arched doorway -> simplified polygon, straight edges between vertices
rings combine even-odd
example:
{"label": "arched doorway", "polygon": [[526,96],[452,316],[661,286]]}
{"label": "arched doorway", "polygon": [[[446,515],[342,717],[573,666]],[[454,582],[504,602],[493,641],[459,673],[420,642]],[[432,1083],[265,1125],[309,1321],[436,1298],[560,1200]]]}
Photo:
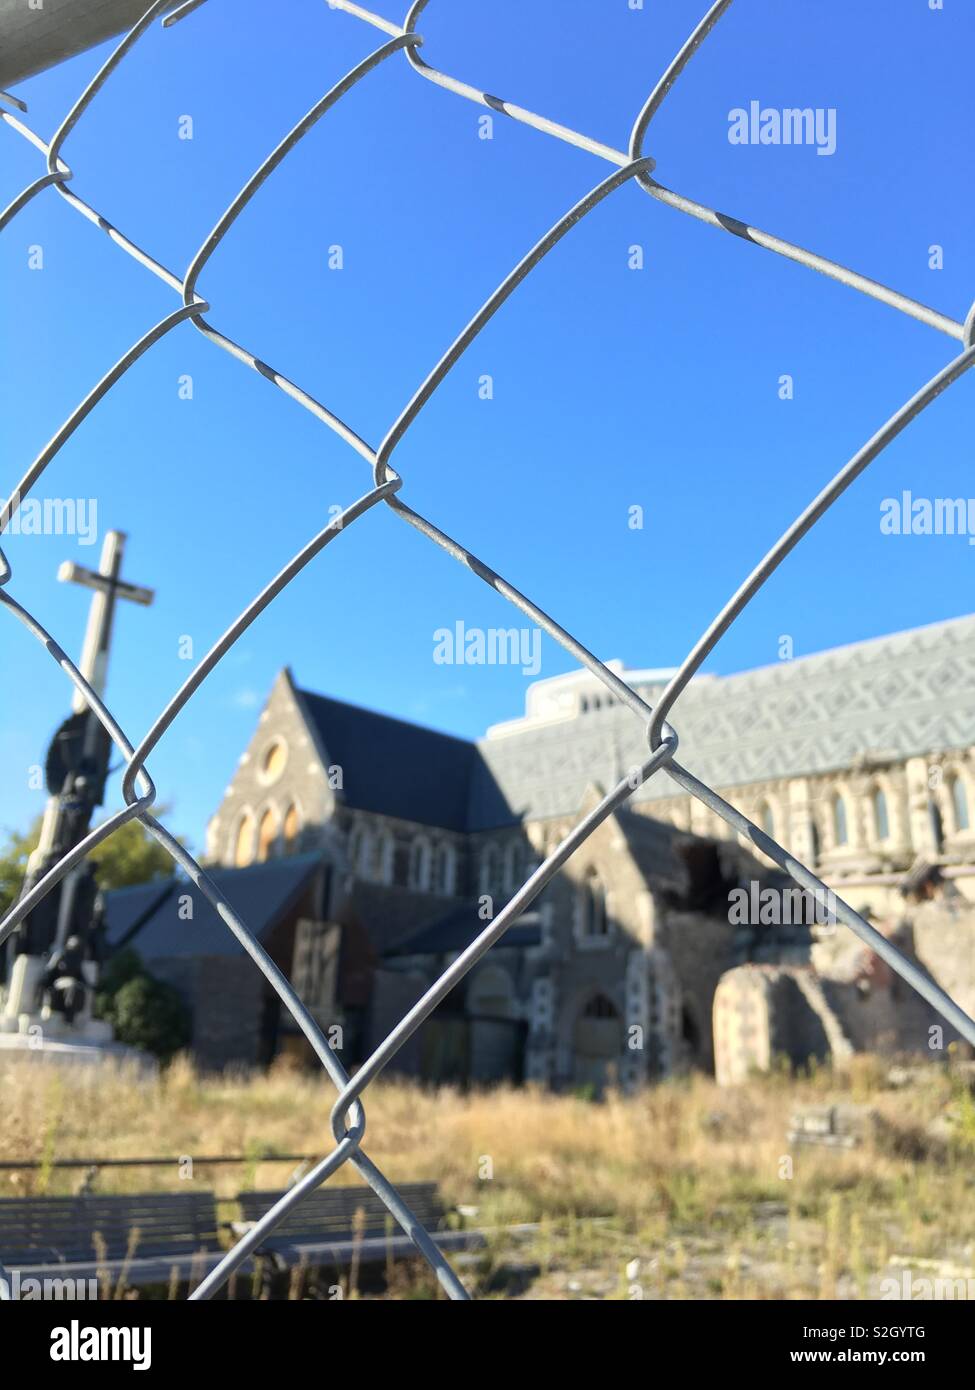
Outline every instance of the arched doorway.
{"label": "arched doorway", "polygon": [[623,1046],[622,1020],[614,1004],[604,993],[598,992],[589,997],[578,1014],[574,1025],[572,1038],[573,1058],[572,1074],[574,1086],[592,1088],[595,1094],[601,1094],[606,1086],[617,1081]]}

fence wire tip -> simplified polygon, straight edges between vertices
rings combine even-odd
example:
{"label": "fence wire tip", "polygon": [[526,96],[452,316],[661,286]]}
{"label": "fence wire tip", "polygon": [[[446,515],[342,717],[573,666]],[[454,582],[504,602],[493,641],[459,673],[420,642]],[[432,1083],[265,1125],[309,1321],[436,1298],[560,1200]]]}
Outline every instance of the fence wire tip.
{"label": "fence wire tip", "polygon": [[171,27],[204,4],[207,0],[184,0],[184,3],[161,20],[161,27],[166,28]]}

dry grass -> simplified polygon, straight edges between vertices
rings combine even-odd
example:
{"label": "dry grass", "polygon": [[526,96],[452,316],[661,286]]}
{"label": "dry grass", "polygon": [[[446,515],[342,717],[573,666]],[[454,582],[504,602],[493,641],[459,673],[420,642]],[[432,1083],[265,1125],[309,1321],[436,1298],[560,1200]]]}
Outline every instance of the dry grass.
{"label": "dry grass", "polygon": [[[532,1288],[559,1295],[638,1296],[833,1296],[865,1292],[894,1255],[972,1264],[975,1247],[975,1109],[960,1077],[934,1066],[923,1082],[897,1091],[885,1085],[887,1065],[860,1058],[847,1074],[821,1072],[799,1080],[776,1075],[724,1092],[703,1076],[665,1084],[629,1099],[614,1096],[600,1104],[525,1088],[465,1094],[382,1080],[368,1090],[366,1150],[394,1180],[437,1180],[448,1202],[477,1205],[479,1224],[541,1223],[526,1243],[502,1239],[491,1252],[482,1277],[503,1290],[511,1261],[533,1266]],[[333,1092],[319,1077],[279,1068],[259,1077],[200,1077],[181,1059],[150,1081],[122,1068],[71,1074],[31,1062],[4,1063],[0,1076],[0,1160],[177,1155],[251,1154],[247,1169],[196,1167],[194,1178],[226,1198],[243,1187],[283,1186],[290,1166],[258,1161],[266,1151],[324,1153],[331,1147],[328,1118]],[[882,1122],[855,1150],[789,1149],[786,1137],[794,1106],[831,1101],[869,1103]],[[79,1172],[46,1168],[30,1173],[0,1173],[3,1195],[70,1192],[78,1187]],[[119,1191],[179,1186],[176,1168],[101,1171],[98,1190]],[[346,1167],[336,1181],[355,1180]]]}

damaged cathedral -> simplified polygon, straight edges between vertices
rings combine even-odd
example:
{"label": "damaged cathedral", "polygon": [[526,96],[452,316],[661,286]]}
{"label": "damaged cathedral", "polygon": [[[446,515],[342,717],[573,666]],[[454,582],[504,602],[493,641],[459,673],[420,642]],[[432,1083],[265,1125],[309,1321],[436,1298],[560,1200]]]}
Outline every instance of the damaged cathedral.
{"label": "damaged cathedral", "polygon": [[[529,685],[525,714],[470,742],[301,689],[286,669],[278,677],[207,834],[207,863],[226,894],[335,1039],[346,1067],[355,1068],[611,786],[646,756],[640,722],[585,670]],[[924,1051],[935,1015],[827,911],[766,913],[757,906],[796,894],[791,879],[660,774],[596,829],[533,903],[397,1055],[396,1069],[434,1081],[478,1084],[508,1078],[598,1093],[610,1083],[628,1088],[696,1066],[732,1082],[783,1053],[799,1062],[862,1050]],[[690,769],[800,859],[972,1009],[975,949],[975,618],[962,618],[733,676],[699,675],[681,698],[674,719]],[[302,1059],[307,1044],[203,898],[186,884],[172,880],[108,894],[110,944],[133,944],[154,971],[178,986],[194,1011],[194,1052],[203,1065],[264,1064],[283,1053]],[[671,673],[612,666],[651,705]]]}

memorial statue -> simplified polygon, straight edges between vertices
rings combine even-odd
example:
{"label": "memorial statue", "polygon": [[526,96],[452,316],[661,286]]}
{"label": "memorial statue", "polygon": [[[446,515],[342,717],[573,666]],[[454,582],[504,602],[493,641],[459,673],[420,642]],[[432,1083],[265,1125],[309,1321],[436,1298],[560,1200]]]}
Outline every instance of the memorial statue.
{"label": "memorial statue", "polygon": [[[25,917],[6,942],[6,980],[0,1007],[0,1045],[44,1047],[54,1042],[102,1047],[112,1042],[111,1026],[92,1017],[92,1005],[104,948],[103,914],[94,865],[87,859],[70,871]],[[30,857],[21,898],[90,831],[94,810],[103,803],[113,746],[110,738],[80,692],[75,692],[73,712],[54,735],[46,759],[46,782],[49,795],[37,848]],[[120,579],[125,536],[115,531],[106,534],[98,572],[70,563],[61,566],[58,577],[94,590],[79,670],[99,696],[104,694],[116,601],[121,597],[148,606],[154,593]]]}

